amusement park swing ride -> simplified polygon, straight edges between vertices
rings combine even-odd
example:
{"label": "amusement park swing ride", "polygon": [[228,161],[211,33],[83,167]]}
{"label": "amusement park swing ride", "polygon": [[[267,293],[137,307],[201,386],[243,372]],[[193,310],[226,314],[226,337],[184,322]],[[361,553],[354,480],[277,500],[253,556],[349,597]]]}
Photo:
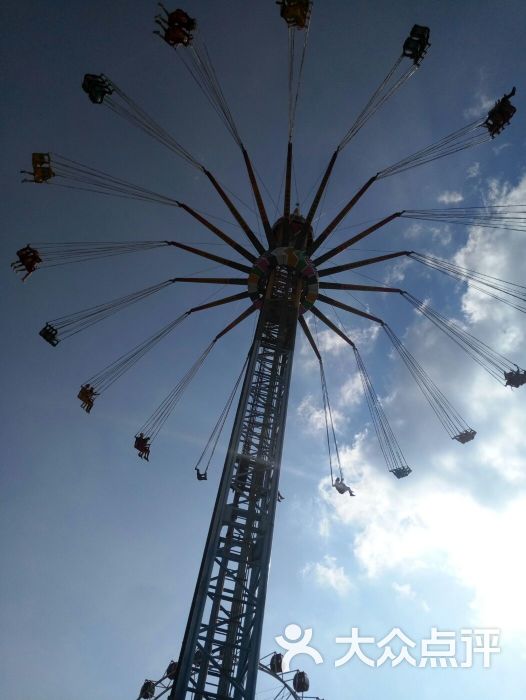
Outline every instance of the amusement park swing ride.
{"label": "amusement park swing ride", "polygon": [[410,292],[382,284],[355,284],[326,278],[402,257],[436,270],[522,312],[526,312],[526,287],[459,266],[453,262],[408,249],[334,265],[330,260],[398,218],[526,231],[526,212],[522,205],[395,211],[332,248],[326,245],[335,229],[376,182],[494,139],[508,126],[516,110],[511,102],[516,88],[498,99],[486,115],[372,175],[317,236],[312,226],[339,155],[382,106],[419,69],[430,46],[430,29],[414,24],[403,44],[398,58],[332,154],[312,200],[291,206],[294,128],[310,26],[312,3],[307,0],[283,0],[277,3],[289,37],[289,119],[282,215],[273,223],[269,219],[255,170],[239,133],[196,20],[181,9],[170,11],[163,7],[155,19],[155,33],[172,49],[198,84],[240,150],[264,235],[262,240],[235,204],[225,186],[107,75],[86,73],[81,86],[91,103],[106,107],[168,148],[206,178],[238,226],[241,240],[236,240],[189,204],[54,153],[34,153],[25,181],[45,185],[59,184],[80,190],[157,203],[181,209],[237,254],[233,260],[176,240],[145,240],[121,242],[35,242],[19,249],[12,267],[24,279],[44,268],[139,253],[158,248],[173,248],[234,270],[234,277],[174,277],[119,298],[47,321],[39,334],[51,347],[174,284],[230,285],[241,291],[189,309],[82,383],[77,397],[88,414],[104,393],[145,355],[192,314],[244,300],[247,308],[219,331],[135,435],[133,444],[140,458],[148,461],[153,443],[205,361],[222,338],[251,315],[257,315],[256,331],[241,371],[196,466],[197,478],[203,482],[234,400],[240,392],[229,443],[180,654],[159,680],[145,680],[138,697],[148,699],[165,696],[171,700],[253,700],[258,673],[270,674],[280,685],[275,698],[308,697],[309,681],[306,672],[283,673],[281,654],[259,658],[276,504],[280,500],[279,477],[297,326],[301,329],[318,361],[332,486],[344,497],[355,495],[344,480],[322,357],[316,338],[316,322],[327,328],[348,345],[354,354],[371,418],[388,470],[399,480],[412,474],[392,429],[354,339],[321,310],[327,306],[370,321],[384,331],[450,438],[463,445],[475,439],[476,431],[465,421],[385,320],[330,295],[339,291],[398,295],[434,324],[496,380],[513,389],[526,384],[526,371]]}

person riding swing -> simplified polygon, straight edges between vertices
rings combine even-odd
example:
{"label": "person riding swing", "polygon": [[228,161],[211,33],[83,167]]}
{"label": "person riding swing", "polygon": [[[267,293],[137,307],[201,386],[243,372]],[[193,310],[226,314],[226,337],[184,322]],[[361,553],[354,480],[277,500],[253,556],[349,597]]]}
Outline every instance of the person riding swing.
{"label": "person riding swing", "polygon": [[347,486],[342,478],[337,477],[335,480],[334,484],[334,488],[342,495],[348,492],[351,497],[356,495],[351,489],[349,486]]}
{"label": "person riding swing", "polygon": [[150,443],[149,445],[150,438],[146,436],[142,432],[135,436],[134,447],[138,452],[139,458],[149,461],[150,449]]}
{"label": "person riding swing", "polygon": [[87,412],[85,413],[90,413],[92,409],[94,404],[94,400],[95,396],[99,395],[92,386],[88,383],[81,386],[77,396],[81,402],[81,408]]}

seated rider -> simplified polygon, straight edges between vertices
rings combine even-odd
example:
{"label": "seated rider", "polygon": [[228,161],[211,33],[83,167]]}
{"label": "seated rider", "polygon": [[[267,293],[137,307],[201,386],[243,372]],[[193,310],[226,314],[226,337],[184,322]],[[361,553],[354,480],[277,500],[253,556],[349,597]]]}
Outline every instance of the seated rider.
{"label": "seated rider", "polygon": [[289,26],[301,29],[306,28],[309,12],[310,0],[277,0],[276,4],[281,5],[280,15],[286,21]]}
{"label": "seated rider", "polygon": [[517,369],[512,371],[504,372],[504,376],[506,380],[505,386],[510,386],[513,388],[518,388],[526,383],[526,370],[522,370],[516,365]]}
{"label": "seated rider", "polygon": [[509,102],[510,98],[514,96],[516,93],[516,87],[514,86],[510,92],[511,93],[505,94],[504,94],[502,98],[497,102],[497,105],[504,109],[504,111],[509,111],[510,107],[512,107],[511,103]]}
{"label": "seated rider", "polygon": [[81,401],[81,408],[90,414],[94,404],[94,399],[98,394],[92,386],[88,383],[84,384],[86,385],[82,385],[80,391],[79,389],[78,397]]}
{"label": "seated rider", "polygon": [[342,495],[348,492],[351,497],[356,495],[351,489],[351,488],[344,483],[343,478],[341,480],[338,476],[335,480],[334,484],[334,488]]}
{"label": "seated rider", "polygon": [[29,244],[24,247],[15,252],[16,253],[18,260],[11,263],[11,268],[15,270],[25,269],[25,261],[29,253],[33,250]]}
{"label": "seated rider", "polygon": [[55,175],[51,167],[51,163],[49,153],[32,153],[32,161],[34,182],[39,183],[45,182]]}
{"label": "seated rider", "polygon": [[192,36],[182,27],[178,25],[170,26],[164,26],[160,19],[155,18],[155,22],[163,29],[163,34],[158,31],[154,31],[154,33],[162,37],[169,45],[174,47],[178,45],[188,46],[191,44]]}
{"label": "seated rider", "polygon": [[179,8],[171,12],[160,2],[158,4],[166,15],[166,18],[162,17],[159,14],[157,17],[162,20],[166,21],[169,26],[178,25],[185,28],[189,32],[193,31],[196,27],[196,20],[192,18],[183,10]]}
{"label": "seated rider", "polygon": [[32,171],[21,170],[20,173],[31,175],[32,179],[23,178],[22,182],[26,182],[43,183],[55,176],[55,174],[51,167],[51,163],[49,153],[32,153]]}
{"label": "seated rider", "polygon": [[159,25],[163,31],[163,34],[157,31],[153,32],[160,36],[171,46],[175,46],[179,45],[188,46],[191,44],[193,37],[191,33],[196,27],[196,20],[192,18],[184,11],[180,9],[170,12],[160,2],[159,4],[165,15],[157,15],[154,22]]}
{"label": "seated rider", "polygon": [[516,92],[516,87],[513,87],[509,94],[504,94],[502,98],[496,102],[493,108],[489,111],[484,124],[488,129],[489,133],[493,137],[501,132],[503,128],[507,125],[516,111],[516,109],[510,102],[510,98],[514,96]]}
{"label": "seated rider", "polygon": [[134,448],[138,450],[138,456],[142,459],[149,461],[150,449],[149,443],[150,438],[145,436],[142,432],[135,436]]}
{"label": "seated rider", "polygon": [[28,264],[34,259],[39,257],[38,251],[32,247],[28,244],[23,248],[19,249],[16,253],[18,260],[11,263],[11,268],[16,271],[27,270]]}
{"label": "seated rider", "polygon": [[88,95],[91,102],[95,104],[101,104],[103,101],[105,96],[113,94],[113,90],[110,86],[109,82],[105,79],[103,75],[85,74],[82,84],[82,88]]}
{"label": "seated rider", "polygon": [[176,9],[174,12],[168,13],[167,20],[169,26],[175,26],[177,25],[184,28],[189,32],[195,30],[196,26],[196,20],[192,18],[184,11],[180,9]]}
{"label": "seated rider", "polygon": [[403,55],[412,59],[417,66],[425,54],[429,44],[429,36],[430,32],[428,27],[418,25],[414,25],[411,30],[410,35],[405,41],[403,45]]}
{"label": "seated rider", "polygon": [[207,475],[206,471],[201,473],[199,469],[196,469],[197,475],[197,479],[198,481],[202,481],[207,480]]}
{"label": "seated rider", "polygon": [[26,267],[27,273],[22,277],[21,281],[24,282],[37,268],[38,264],[43,261],[35,250],[35,254],[28,260]]}
{"label": "seated rider", "polygon": [[25,270],[26,274],[22,278],[23,283],[37,268],[38,264],[42,262],[39,252],[28,244],[26,247],[17,251],[17,256],[19,260],[11,263],[11,267],[17,272],[21,272]]}

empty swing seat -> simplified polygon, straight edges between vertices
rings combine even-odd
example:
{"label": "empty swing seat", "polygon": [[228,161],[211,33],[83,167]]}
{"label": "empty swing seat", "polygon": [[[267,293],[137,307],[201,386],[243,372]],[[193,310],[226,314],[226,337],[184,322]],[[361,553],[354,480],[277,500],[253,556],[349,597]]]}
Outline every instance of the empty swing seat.
{"label": "empty swing seat", "polygon": [[397,467],[393,469],[389,470],[399,479],[408,476],[412,471],[410,467],[406,465],[402,467]]}
{"label": "empty swing seat", "polygon": [[429,27],[419,25],[415,24],[412,28],[410,34],[411,37],[419,40],[426,44],[428,43],[430,35],[430,31]]}
{"label": "empty swing seat", "polygon": [[476,430],[470,429],[462,432],[452,438],[463,444],[473,440],[476,434]]}
{"label": "empty swing seat", "polygon": [[57,329],[47,322],[44,327],[39,331],[39,335],[50,344],[55,347],[59,344],[58,333]]}

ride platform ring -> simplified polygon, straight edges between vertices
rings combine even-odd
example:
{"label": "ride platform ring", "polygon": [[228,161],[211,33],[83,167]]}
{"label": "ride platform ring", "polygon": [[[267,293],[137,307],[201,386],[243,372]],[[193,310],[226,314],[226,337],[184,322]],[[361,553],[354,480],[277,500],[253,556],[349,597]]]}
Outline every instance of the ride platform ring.
{"label": "ride platform ring", "polygon": [[299,310],[301,315],[312,308],[318,296],[319,290],[318,272],[304,251],[297,250],[292,247],[278,247],[271,251],[267,251],[256,260],[248,277],[247,284],[249,296],[255,305],[261,306],[271,271],[278,266],[285,266],[296,271],[303,282]]}

